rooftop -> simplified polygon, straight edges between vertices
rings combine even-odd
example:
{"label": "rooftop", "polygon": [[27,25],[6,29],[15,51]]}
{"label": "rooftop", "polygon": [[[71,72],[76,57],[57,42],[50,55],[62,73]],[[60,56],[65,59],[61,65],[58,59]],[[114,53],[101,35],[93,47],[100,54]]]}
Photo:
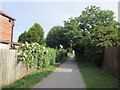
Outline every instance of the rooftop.
{"label": "rooftop", "polygon": [[2,15],[8,18],[14,20],[12,21],[16,21],[17,20],[13,17],[0,10],[0,15]]}

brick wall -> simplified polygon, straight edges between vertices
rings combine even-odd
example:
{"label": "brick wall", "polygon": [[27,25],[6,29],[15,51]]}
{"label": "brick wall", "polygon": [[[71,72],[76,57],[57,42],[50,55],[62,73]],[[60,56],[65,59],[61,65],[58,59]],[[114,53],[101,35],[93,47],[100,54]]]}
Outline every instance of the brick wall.
{"label": "brick wall", "polygon": [[[0,40],[7,40],[8,41],[9,39],[9,42],[12,42],[13,30],[14,23],[14,19],[13,19],[10,17],[8,17],[10,16],[3,12],[0,12],[1,13],[3,14],[0,14]],[[11,44],[9,44],[10,46],[11,48]]]}

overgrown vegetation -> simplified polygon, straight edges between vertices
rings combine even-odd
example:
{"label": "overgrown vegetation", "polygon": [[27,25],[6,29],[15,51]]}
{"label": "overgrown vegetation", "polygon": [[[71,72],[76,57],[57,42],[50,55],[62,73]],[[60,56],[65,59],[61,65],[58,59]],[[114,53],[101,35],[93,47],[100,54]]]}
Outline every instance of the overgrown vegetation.
{"label": "overgrown vegetation", "polygon": [[66,50],[57,50],[56,58],[56,62],[59,62],[64,60],[64,57],[65,59],[68,55]]}
{"label": "overgrown vegetation", "polygon": [[77,60],[79,68],[80,68],[80,71],[85,82],[86,86],[86,88],[88,88],[88,90],[90,89],[91,90],[93,90],[91,89],[95,90],[95,89],[92,88],[97,88],[96,90],[99,90],[97,89],[99,88],[113,88],[111,89],[118,88],[119,88],[120,84],[118,80],[119,80],[119,79],[113,76],[107,72],[102,69],[97,67],[93,64],[92,64],[89,62],[84,61],[80,60]]}
{"label": "overgrown vegetation", "polygon": [[56,63],[57,62],[59,62],[63,60],[67,57],[67,51],[63,49],[58,50],[51,48],[45,47],[42,45],[40,45],[37,43],[28,44],[26,41],[26,44],[21,44],[23,45],[19,48],[18,59],[19,63],[21,61],[25,63],[26,67],[34,67],[38,69],[45,67],[49,67],[47,66],[52,65]]}
{"label": "overgrown vegetation", "polygon": [[59,48],[59,45],[63,45],[63,48],[68,48],[66,49],[72,48],[75,52],[76,56],[82,60],[86,60],[91,62],[95,64],[97,67],[102,66],[104,55],[104,49],[108,47],[115,46],[119,46],[120,44],[120,38],[118,38],[118,25],[120,25],[117,21],[114,20],[114,14],[112,11],[108,10],[103,10],[99,8],[101,7],[92,6],[85,8],[85,9],[79,17],[71,18],[68,19],[70,20],[64,21],[64,27],[60,26],[55,26],[52,28],[51,29],[47,36],[46,41],[46,45],[50,47],[57,48]]}
{"label": "overgrown vegetation", "polygon": [[85,8],[85,9],[79,17],[71,18],[67,21],[64,21],[64,27],[66,31],[65,35],[69,38],[70,39],[68,39],[71,44],[72,49],[75,50],[75,53],[78,58],[81,58],[81,60],[85,60],[90,61],[96,65],[98,66],[102,66],[104,50],[105,48],[113,46],[119,46],[120,44],[120,38],[118,38],[118,27],[119,23],[118,22],[114,20],[114,13],[112,11],[108,10],[102,10],[98,7],[94,6],[92,6]]}

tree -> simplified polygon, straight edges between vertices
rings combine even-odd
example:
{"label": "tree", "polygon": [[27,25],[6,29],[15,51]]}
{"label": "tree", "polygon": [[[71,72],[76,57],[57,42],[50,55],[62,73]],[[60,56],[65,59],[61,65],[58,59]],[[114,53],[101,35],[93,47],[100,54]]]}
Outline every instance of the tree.
{"label": "tree", "polygon": [[26,31],[20,35],[18,39],[18,42],[23,43],[25,43],[27,40],[27,32]]}
{"label": "tree", "polygon": [[67,38],[64,34],[65,33],[65,29],[61,26],[55,26],[51,28],[46,38],[46,43],[48,47],[54,48],[58,48],[59,49],[61,44],[62,46],[63,44],[63,48],[67,48],[69,46],[68,43],[69,45]]}
{"label": "tree", "polygon": [[118,28],[115,28],[110,26],[110,27],[96,26],[95,27],[95,31],[94,29],[93,33],[90,34],[90,39],[92,40],[90,40],[92,45],[101,46],[99,47],[104,47],[119,46],[120,45],[120,41],[119,43],[120,39],[118,36]]}
{"label": "tree", "polygon": [[80,15],[80,16],[75,18],[75,19],[79,24],[78,28],[79,26],[82,30],[87,31],[85,30],[92,32],[92,31],[94,27],[93,26],[94,24],[98,26],[98,25],[101,26],[106,26],[104,27],[109,26],[111,26],[116,27],[118,24],[118,22],[114,20],[115,16],[114,18],[114,13],[112,11],[108,10],[101,10],[100,7],[92,6],[86,8],[84,9],[86,10],[82,11],[82,15]]}
{"label": "tree", "polygon": [[88,44],[91,42],[89,41],[85,41],[85,36],[87,36],[87,37],[92,33],[93,33],[95,27],[94,27],[95,25],[98,26],[111,27],[109,26],[113,27],[117,27],[118,26],[118,22],[114,20],[114,13],[112,11],[106,10],[102,10],[98,7],[94,6],[92,6],[85,8],[85,9],[79,17],[71,18],[67,21],[64,21],[64,26],[67,31],[67,34],[66,34],[72,42],[73,47],[75,46],[76,48],[76,44],[78,47],[79,45],[83,46],[87,43]]}
{"label": "tree", "polygon": [[120,44],[120,38],[118,36],[118,28],[112,27],[96,26],[95,25],[93,32],[86,36],[85,39],[87,41],[88,41],[90,42],[86,44],[85,54],[84,52],[85,58],[86,56],[88,61],[89,60],[93,62],[98,66],[101,66],[103,61],[104,55],[104,49],[108,47],[117,46],[119,46]]}
{"label": "tree", "polygon": [[[79,17],[71,18],[67,21],[64,21],[64,28],[65,28],[67,32],[66,33],[67,37],[69,37],[69,40],[72,46],[75,51],[76,55],[79,56],[87,58],[87,60],[93,60],[91,59],[95,60],[95,64],[98,58],[99,60],[102,64],[103,54],[105,46],[106,47],[119,45],[118,43],[120,40],[118,40],[116,31],[117,33],[118,28],[117,28],[119,24],[118,22],[114,20],[114,13],[112,11],[108,10],[102,10],[98,7],[94,6],[92,6],[85,8],[85,9]],[[111,39],[108,39],[109,38]],[[88,58],[89,56],[89,59]]]}
{"label": "tree", "polygon": [[29,32],[25,32],[20,35],[18,41],[24,43],[26,42],[31,43],[37,42],[38,43],[41,45],[45,44],[44,43],[44,32],[41,26],[37,23],[36,23],[27,31]]}

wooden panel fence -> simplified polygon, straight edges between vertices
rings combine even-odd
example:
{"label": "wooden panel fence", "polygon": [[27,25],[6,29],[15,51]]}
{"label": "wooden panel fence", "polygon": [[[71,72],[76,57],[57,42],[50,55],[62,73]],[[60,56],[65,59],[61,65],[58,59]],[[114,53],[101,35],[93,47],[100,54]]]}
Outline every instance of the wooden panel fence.
{"label": "wooden panel fence", "polygon": [[105,54],[103,55],[105,55],[103,64],[103,68],[109,72],[117,77],[119,77],[120,79],[120,47],[110,47],[106,49],[105,50]]}
{"label": "wooden panel fence", "polygon": [[5,49],[7,50],[3,49],[0,49],[0,88],[1,88],[6,85],[8,85],[23,77],[24,75],[29,73],[36,70],[34,69],[36,68],[31,68],[27,69],[23,63],[17,63],[17,50],[9,50]]}

